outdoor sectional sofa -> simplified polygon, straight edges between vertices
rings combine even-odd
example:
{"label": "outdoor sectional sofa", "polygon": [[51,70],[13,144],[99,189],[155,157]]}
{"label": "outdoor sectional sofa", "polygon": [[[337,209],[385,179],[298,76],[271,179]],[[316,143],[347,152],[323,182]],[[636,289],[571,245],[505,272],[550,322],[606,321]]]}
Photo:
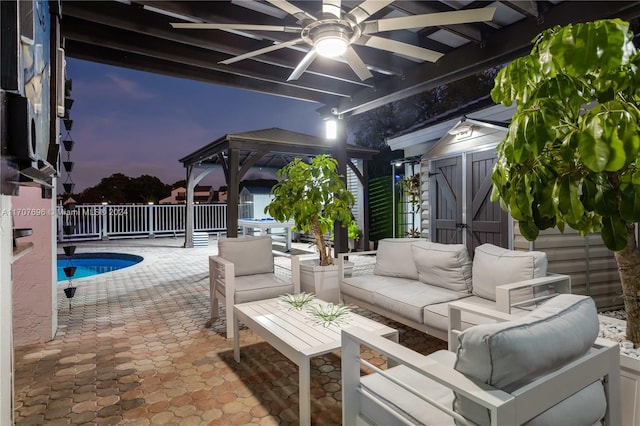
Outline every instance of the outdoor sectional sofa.
{"label": "outdoor sectional sofa", "polygon": [[[570,277],[566,275],[547,275],[547,254],[537,251],[519,251],[509,250],[490,244],[477,246],[473,262],[463,244],[442,244],[414,239],[384,239],[379,242],[377,251],[347,253],[339,255],[339,266],[343,265],[347,257],[375,254],[376,258],[372,274],[354,276],[346,278],[341,273],[340,288],[341,302],[362,307],[444,340],[448,340],[449,302],[463,300],[482,309],[490,309],[515,315],[523,315],[536,307],[537,303],[561,293],[571,293]],[[462,329],[494,320],[469,312],[462,312]]]}

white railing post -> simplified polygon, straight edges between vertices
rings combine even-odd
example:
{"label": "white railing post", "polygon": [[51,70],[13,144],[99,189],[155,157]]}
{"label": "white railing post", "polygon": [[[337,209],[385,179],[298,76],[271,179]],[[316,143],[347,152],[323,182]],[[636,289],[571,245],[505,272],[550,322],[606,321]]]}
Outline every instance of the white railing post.
{"label": "white railing post", "polygon": [[149,202],[148,205],[148,220],[149,226],[148,224],[149,230],[149,238],[155,238],[154,231],[154,209],[155,207],[153,202]]}
{"label": "white railing post", "polygon": [[107,240],[109,239],[107,225],[108,215],[107,208],[108,210],[108,205],[105,201],[104,203],[103,201],[101,211],[101,215],[100,232],[102,240]]}

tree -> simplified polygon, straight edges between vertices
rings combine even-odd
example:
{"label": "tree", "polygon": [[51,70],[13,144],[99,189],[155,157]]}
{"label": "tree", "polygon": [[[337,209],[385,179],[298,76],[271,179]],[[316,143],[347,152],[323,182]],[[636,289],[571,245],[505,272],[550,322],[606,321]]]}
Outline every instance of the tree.
{"label": "tree", "polygon": [[640,173],[638,166],[640,143],[639,122],[640,78],[640,55],[633,45],[633,35],[628,24],[620,20],[604,20],[549,29],[536,38],[530,54],[513,62],[498,73],[492,93],[493,99],[508,106],[515,100],[517,109],[504,139],[497,148],[498,158],[493,174],[493,201],[500,200],[502,207],[518,220],[521,232],[529,240],[536,239],[540,230],[557,227],[562,231],[567,225],[583,235],[599,230],[607,247],[614,251],[620,275],[627,320],[627,339],[640,345],[640,253],[635,236],[634,224],[640,221]]}
{"label": "tree", "polygon": [[127,189],[127,197],[130,202],[144,203],[151,202],[157,203],[161,199],[170,195],[171,191],[171,186],[164,184],[158,177],[147,175],[142,175],[131,180]]}
{"label": "tree", "polygon": [[449,83],[407,98],[387,104],[375,109],[349,118],[349,125],[354,137],[354,142],[358,145],[381,149],[386,146],[385,139],[391,137],[408,128],[414,124],[446,112],[489,94],[492,88],[497,69],[493,68],[463,79]]}
{"label": "tree", "polygon": [[155,202],[170,195],[171,188],[167,185],[163,183],[156,177],[147,175],[143,175],[136,178],[132,178],[121,173],[116,173],[108,177],[102,179],[96,186],[85,189],[78,197],[80,202],[85,203],[96,203],[107,202],[113,204]]}
{"label": "tree", "polygon": [[329,250],[324,241],[324,236],[332,230],[335,221],[340,221],[345,229],[350,223],[352,218],[351,207],[355,200],[353,196],[337,171],[337,161],[326,155],[320,155],[313,158],[309,164],[297,158],[276,172],[276,176],[281,179],[272,189],[273,200],[266,207],[264,211],[281,223],[293,219],[297,230],[311,233],[314,238],[320,254],[320,266],[327,266],[333,263]]}

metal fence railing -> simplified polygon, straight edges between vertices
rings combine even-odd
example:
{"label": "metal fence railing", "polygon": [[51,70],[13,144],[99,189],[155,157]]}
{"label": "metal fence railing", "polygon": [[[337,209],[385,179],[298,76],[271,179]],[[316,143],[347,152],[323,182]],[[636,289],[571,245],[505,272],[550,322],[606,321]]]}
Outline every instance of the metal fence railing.
{"label": "metal fence railing", "polygon": [[[186,207],[182,205],[161,205],[149,204],[147,205],[81,205],[70,208],[59,206],[57,211],[58,233],[58,241],[93,240],[107,238],[125,238],[184,235],[186,218]],[[194,208],[194,232],[217,232],[226,230],[226,204],[196,204]]]}

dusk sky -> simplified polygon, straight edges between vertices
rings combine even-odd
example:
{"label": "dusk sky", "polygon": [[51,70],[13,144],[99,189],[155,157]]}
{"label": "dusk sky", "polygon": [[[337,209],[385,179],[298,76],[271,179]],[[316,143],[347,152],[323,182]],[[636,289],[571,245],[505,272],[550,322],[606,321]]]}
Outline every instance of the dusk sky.
{"label": "dusk sky", "polygon": [[[225,134],[257,130],[274,127],[315,135],[322,135],[322,124],[318,112],[319,104],[199,82],[173,78],[69,58],[67,62],[67,77],[73,80],[71,97],[75,100],[69,115],[74,122],[70,136],[76,142],[70,158],[75,163],[71,177],[75,185],[74,193],[95,185],[103,178],[119,172],[134,178],[144,174],[156,176],[168,185],[185,178],[186,172],[179,159]],[[217,187],[224,184],[220,173],[213,173],[200,183]],[[62,171],[59,183],[66,181],[66,173]],[[66,161],[66,152],[62,150],[62,159]],[[63,140],[67,132],[62,128]]]}

